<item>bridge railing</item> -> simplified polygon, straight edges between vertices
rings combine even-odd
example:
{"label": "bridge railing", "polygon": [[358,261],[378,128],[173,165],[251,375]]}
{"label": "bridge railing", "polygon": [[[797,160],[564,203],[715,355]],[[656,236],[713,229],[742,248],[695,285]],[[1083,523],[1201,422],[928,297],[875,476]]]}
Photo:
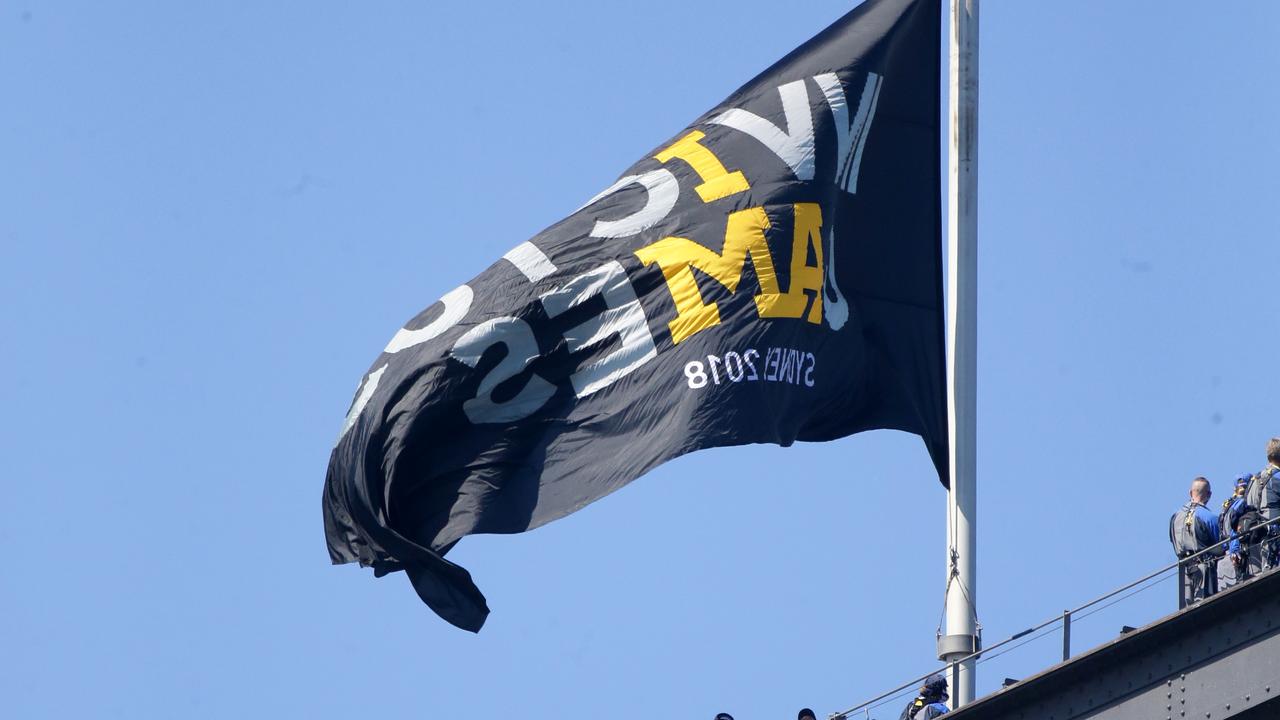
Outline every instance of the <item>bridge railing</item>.
{"label": "bridge railing", "polygon": [[[1224,556],[1233,538],[1228,538],[1180,559],[1138,579],[1099,596],[1073,609],[1069,609],[1027,629],[1017,632],[995,644],[938,667],[844,711],[830,714],[830,720],[854,719],[854,715],[862,715],[869,719],[870,711],[915,692],[923,681],[936,674],[943,674],[947,678],[957,665],[972,660],[981,663],[1060,629],[1062,637],[1062,660],[1066,661],[1072,656],[1071,643],[1072,622],[1104,609],[1115,603],[1171,577],[1174,570],[1178,579],[1179,610],[1186,606],[1186,567]],[[1280,530],[1280,516],[1254,526],[1254,530],[1267,529],[1265,542],[1280,543],[1280,534],[1273,534],[1271,529]]]}

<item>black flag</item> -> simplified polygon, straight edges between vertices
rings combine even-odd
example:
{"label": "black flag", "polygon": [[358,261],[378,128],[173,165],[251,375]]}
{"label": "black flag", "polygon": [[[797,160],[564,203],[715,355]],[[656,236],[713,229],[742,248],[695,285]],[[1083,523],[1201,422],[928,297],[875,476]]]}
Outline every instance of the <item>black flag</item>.
{"label": "black flag", "polygon": [[449,622],[475,632],[489,610],[467,571],[442,557],[466,534],[521,532],[565,516],[614,491],[665,460],[705,447],[830,440],[868,429],[897,429],[921,435],[944,482],[947,452],[940,238],[940,8],[938,0],[868,0],[648,154],[570,216],[513,249],[479,276],[447,293],[396,333],[361,381],[330,459],[323,501],[326,537],[333,562],[373,566],[377,575],[404,569],[421,599]]}

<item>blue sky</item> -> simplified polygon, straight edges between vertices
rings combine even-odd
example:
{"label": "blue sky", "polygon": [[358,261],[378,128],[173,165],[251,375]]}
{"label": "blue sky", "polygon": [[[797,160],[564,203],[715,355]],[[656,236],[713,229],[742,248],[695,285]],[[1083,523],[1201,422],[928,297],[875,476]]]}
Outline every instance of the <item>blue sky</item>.
{"label": "blue sky", "polygon": [[[823,0],[792,6],[751,2],[435,6],[421,3],[16,3],[0,3],[0,322],[6,507],[0,532],[9,559],[0,581],[0,694],[15,717],[521,717],[790,718],[804,705],[826,716],[933,667],[933,634],[942,608],[944,496],[917,437],[878,431],[823,445],[739,448],[696,454],[668,464],[584,511],[526,535],[466,538],[452,554],[487,592],[494,615],[478,637],[449,627],[421,605],[403,578],[328,566],[318,503],[328,453],[360,375],[401,323],[611,182],[626,166],[852,6]],[[982,18],[980,214],[980,614],[988,644],[1168,562],[1166,523],[1197,473],[1221,490],[1236,473],[1261,467],[1265,439],[1280,434],[1276,391],[1280,128],[1280,5],[1237,0],[1205,5],[1085,0],[1069,3],[986,2]],[[1168,582],[1077,625],[1077,647],[1095,644],[1174,609]],[[1059,649],[1051,636],[981,667],[980,691],[1045,667]]]}

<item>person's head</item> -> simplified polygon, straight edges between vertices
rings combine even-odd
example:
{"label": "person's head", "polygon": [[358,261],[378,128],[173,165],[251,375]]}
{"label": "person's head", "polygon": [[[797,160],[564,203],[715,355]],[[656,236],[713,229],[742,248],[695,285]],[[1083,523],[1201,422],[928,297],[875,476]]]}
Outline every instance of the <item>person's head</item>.
{"label": "person's head", "polygon": [[939,674],[935,674],[925,680],[920,689],[920,695],[930,702],[945,701],[948,697],[948,684],[945,678]]}
{"label": "person's head", "polygon": [[1203,477],[1196,477],[1191,484],[1189,494],[1191,499],[1202,504],[1206,504],[1211,496],[1211,490],[1209,481]]}
{"label": "person's head", "polygon": [[1246,473],[1238,476],[1235,481],[1235,487],[1234,494],[1238,497],[1242,497],[1247,494],[1248,487],[1252,478],[1252,474]]}
{"label": "person's head", "polygon": [[1272,464],[1280,467],[1280,437],[1275,437],[1270,439],[1267,445],[1267,460]]}
{"label": "person's head", "polygon": [[713,720],[734,720],[730,714],[722,712],[717,714]]}
{"label": "person's head", "polygon": [[813,710],[809,708],[803,708],[798,712],[797,720],[817,720]]}

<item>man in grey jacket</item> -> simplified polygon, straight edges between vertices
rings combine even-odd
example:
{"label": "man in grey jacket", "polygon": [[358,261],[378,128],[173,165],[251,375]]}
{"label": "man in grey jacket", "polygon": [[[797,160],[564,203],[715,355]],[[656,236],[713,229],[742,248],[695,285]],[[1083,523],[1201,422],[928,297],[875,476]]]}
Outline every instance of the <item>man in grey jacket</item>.
{"label": "man in grey jacket", "polygon": [[[1268,466],[1254,477],[1247,494],[1247,503],[1257,508],[1263,522],[1270,521],[1280,516],[1280,436],[1269,440],[1266,451]],[[1268,527],[1260,556],[1257,560],[1258,567],[1250,567],[1251,573],[1277,566],[1280,553],[1280,529],[1274,525]]]}
{"label": "man in grey jacket", "polygon": [[1192,481],[1189,491],[1189,502],[1177,511],[1170,519],[1169,534],[1176,556],[1183,562],[1184,578],[1183,586],[1180,590],[1185,606],[1204,599],[1217,592],[1217,559],[1223,554],[1222,550],[1209,550],[1221,540],[1218,516],[1207,508],[1211,495],[1210,483],[1205,477],[1197,477]]}

